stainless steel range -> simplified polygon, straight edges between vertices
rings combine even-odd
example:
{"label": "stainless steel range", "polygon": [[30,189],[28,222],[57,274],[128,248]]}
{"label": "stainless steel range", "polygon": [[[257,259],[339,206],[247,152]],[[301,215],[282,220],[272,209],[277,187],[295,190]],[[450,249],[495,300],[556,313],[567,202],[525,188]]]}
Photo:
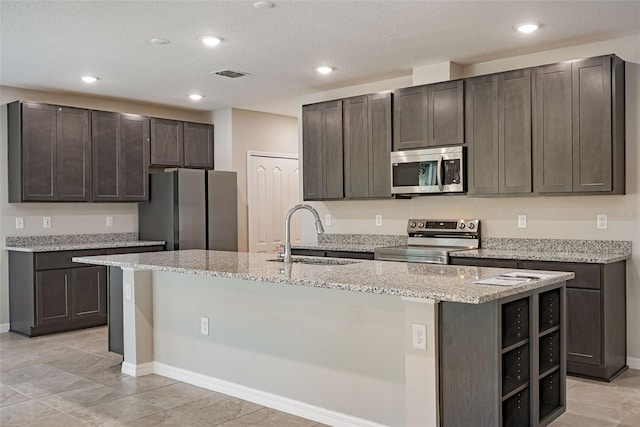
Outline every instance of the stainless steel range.
{"label": "stainless steel range", "polygon": [[396,261],[422,263],[449,264],[449,253],[455,251],[478,248],[480,241],[480,220],[448,220],[426,219],[409,219],[407,227],[408,239],[408,244],[404,246],[384,247],[374,249],[374,257],[378,260]]}

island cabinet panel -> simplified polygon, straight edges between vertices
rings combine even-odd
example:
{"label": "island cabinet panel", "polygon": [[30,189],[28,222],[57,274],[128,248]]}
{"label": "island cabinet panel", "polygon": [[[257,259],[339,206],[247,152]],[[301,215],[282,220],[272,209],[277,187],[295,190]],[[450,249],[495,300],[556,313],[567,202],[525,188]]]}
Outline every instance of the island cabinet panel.
{"label": "island cabinet panel", "polygon": [[393,124],[393,151],[400,151],[411,149],[447,145],[456,145],[464,143],[464,81],[452,81],[442,83],[398,89],[394,91]]}
{"label": "island cabinet panel", "polygon": [[89,110],[30,102],[16,101],[8,106],[9,202],[43,201],[91,201],[91,148]]}
{"label": "island cabinet panel", "polygon": [[373,94],[343,100],[344,134],[344,176],[345,198],[363,198],[390,197],[391,109],[391,94]]}
{"label": "island cabinet panel", "polygon": [[564,412],[566,403],[565,388],[566,365],[565,346],[565,290],[563,284],[551,286],[500,300],[477,305],[440,302],[440,374],[441,426],[534,426],[547,425]]}
{"label": "island cabinet panel", "polygon": [[149,118],[142,116],[99,111],[92,111],[92,142],[93,164],[93,201],[148,201],[148,186]]}
{"label": "island cabinet panel", "polygon": [[303,200],[340,199],[344,197],[343,160],[343,131],[342,100],[303,106]]}

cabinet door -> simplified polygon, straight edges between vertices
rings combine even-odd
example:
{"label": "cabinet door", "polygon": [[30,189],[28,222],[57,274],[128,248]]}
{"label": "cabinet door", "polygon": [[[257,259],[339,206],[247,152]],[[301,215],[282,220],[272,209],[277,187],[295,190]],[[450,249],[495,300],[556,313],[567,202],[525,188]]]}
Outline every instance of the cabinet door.
{"label": "cabinet door", "polygon": [[323,173],[324,177],[323,196],[326,199],[339,199],[344,197],[343,160],[343,131],[342,100],[323,103],[323,158],[324,162]]}
{"label": "cabinet door", "polygon": [[369,116],[369,108],[367,96],[361,96],[344,100],[344,189],[346,198],[365,198],[369,197],[369,187],[370,153],[368,120]]}
{"label": "cabinet door", "polygon": [[120,114],[120,137],[121,141],[120,160],[122,166],[120,171],[121,191],[120,199],[124,201],[147,201],[149,197],[148,190],[149,143],[149,117],[128,114]]}
{"label": "cabinet door", "polygon": [[427,124],[427,99],[425,86],[419,86],[400,89],[394,91],[393,122],[393,151],[400,151],[415,148],[423,148],[428,145]]}
{"label": "cabinet door", "polygon": [[90,114],[89,110],[65,107],[57,107],[56,142],[56,155],[57,199],[63,201],[91,201],[91,183],[92,179],[91,166]]}
{"label": "cabinet door", "polygon": [[369,197],[391,197],[391,180],[390,157],[392,138],[391,131],[392,127],[391,118],[391,93],[379,94],[368,95],[368,124],[369,150]]}
{"label": "cabinet door", "polygon": [[39,325],[68,321],[72,319],[71,284],[70,270],[64,269],[59,270],[47,270],[36,272],[36,324]]}
{"label": "cabinet door", "polygon": [[600,365],[602,360],[602,325],[601,292],[596,290],[571,288],[567,288],[566,292],[567,298],[567,361],[584,363],[595,365]]}
{"label": "cabinet door", "polygon": [[499,136],[498,140],[499,148],[499,194],[531,193],[532,189],[531,148],[531,69],[527,69],[498,74],[498,122]]}
{"label": "cabinet door", "polygon": [[151,118],[151,166],[171,166],[180,167],[184,165],[183,156],[183,123],[178,121],[154,118]]}
{"label": "cabinet door", "polygon": [[612,161],[611,106],[612,99],[611,92],[611,58],[607,56],[572,62],[573,167],[573,192],[604,192],[612,190]]}
{"label": "cabinet door", "polygon": [[498,90],[497,75],[473,78],[466,80],[466,139],[468,146],[468,194],[497,194],[499,190],[499,152],[498,129]]}
{"label": "cabinet door", "polygon": [[93,174],[93,200],[98,201],[115,201],[119,200],[121,190],[120,175],[121,171],[120,156],[119,157],[121,141],[119,137],[120,131],[120,122],[118,113],[98,111],[92,111],[91,115],[92,119],[92,152],[93,162],[92,166]]}
{"label": "cabinet door", "polygon": [[320,200],[323,196],[323,156],[322,133],[322,104],[315,104],[303,106],[303,200]]}
{"label": "cabinet door", "polygon": [[52,201],[56,198],[54,181],[55,182],[57,164],[56,159],[56,106],[43,104],[25,102],[22,106],[22,166],[23,170],[22,183],[22,200],[27,201]]}
{"label": "cabinet door", "polygon": [[457,81],[435,84],[426,86],[427,102],[428,102],[427,111],[428,117],[427,121],[428,137],[428,146],[434,146],[464,144],[464,115],[463,108],[464,102],[463,98],[464,84],[462,80]]}
{"label": "cabinet door", "polygon": [[72,315],[74,319],[79,319],[91,317],[102,317],[106,318],[107,309],[106,304],[107,300],[106,281],[106,267],[100,266],[91,267],[75,268],[70,270],[72,279],[71,281],[72,285]]}
{"label": "cabinet door", "polygon": [[571,63],[561,63],[536,68],[534,84],[535,89],[533,119],[533,139],[535,193],[564,193],[572,191],[572,130],[571,97]]}
{"label": "cabinet door", "polygon": [[184,167],[213,169],[214,165],[214,151],[213,140],[214,142],[213,126],[205,124],[191,123],[184,123]]}

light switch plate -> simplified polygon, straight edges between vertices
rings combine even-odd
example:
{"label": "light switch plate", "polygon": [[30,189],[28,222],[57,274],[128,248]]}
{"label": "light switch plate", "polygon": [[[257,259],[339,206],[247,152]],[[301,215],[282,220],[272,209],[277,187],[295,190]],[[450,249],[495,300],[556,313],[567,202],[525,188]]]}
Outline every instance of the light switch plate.
{"label": "light switch plate", "polygon": [[598,216],[597,214],[597,229],[607,229],[608,227],[608,216],[603,214],[599,214]]}
{"label": "light switch plate", "polygon": [[49,217],[45,216],[44,218],[43,216],[43,228],[51,228],[51,217]]}
{"label": "light switch plate", "polygon": [[527,228],[527,215],[518,215],[518,228]]}
{"label": "light switch plate", "polygon": [[16,229],[24,229],[24,218],[22,217],[16,217],[16,226],[15,224]]}
{"label": "light switch plate", "polygon": [[325,225],[327,226],[331,226],[332,224],[332,218],[331,214],[326,214],[325,217]]}
{"label": "light switch plate", "polygon": [[106,216],[106,226],[109,227],[113,227],[113,216]]}
{"label": "light switch plate", "polygon": [[383,218],[382,214],[377,214],[375,218],[376,227],[377,226],[382,226],[383,224]]}
{"label": "light switch plate", "polygon": [[124,287],[125,295],[125,299],[128,300],[132,300],[132,285],[130,284],[125,284]]}

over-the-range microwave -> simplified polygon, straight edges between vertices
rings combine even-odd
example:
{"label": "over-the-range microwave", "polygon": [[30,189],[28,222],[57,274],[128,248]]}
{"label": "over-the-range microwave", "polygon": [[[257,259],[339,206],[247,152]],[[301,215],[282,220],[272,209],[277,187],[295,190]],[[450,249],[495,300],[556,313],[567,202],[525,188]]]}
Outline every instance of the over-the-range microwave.
{"label": "over-the-range microwave", "polygon": [[391,193],[399,195],[411,195],[435,193],[453,193],[465,191],[465,152],[463,147],[447,147],[443,148],[423,149],[391,152],[390,158],[391,164]]}

